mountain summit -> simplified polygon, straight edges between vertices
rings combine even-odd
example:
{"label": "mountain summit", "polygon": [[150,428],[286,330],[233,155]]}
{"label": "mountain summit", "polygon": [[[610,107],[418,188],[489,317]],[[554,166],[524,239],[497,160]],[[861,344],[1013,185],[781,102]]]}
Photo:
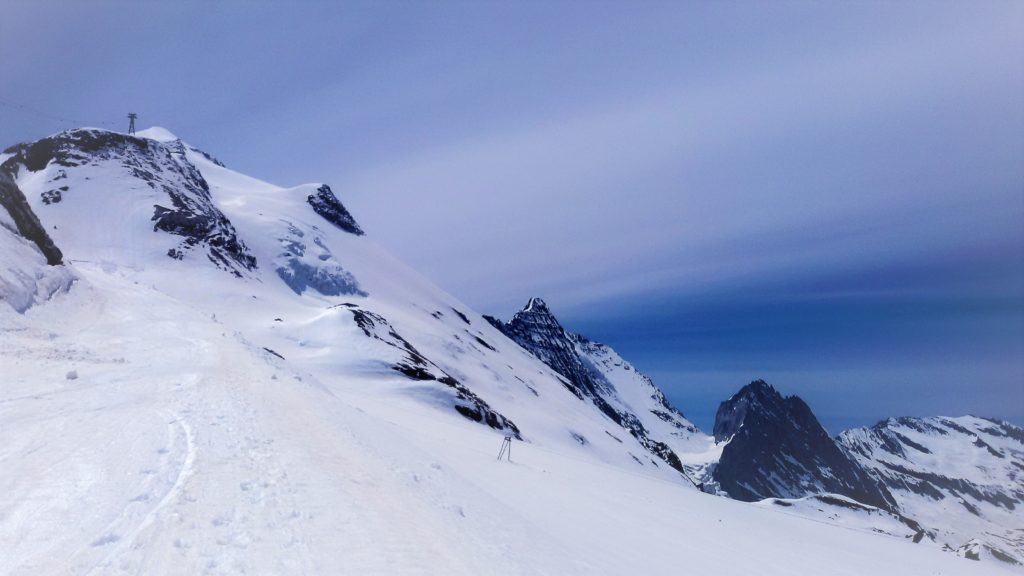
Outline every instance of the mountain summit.
{"label": "mountain summit", "polygon": [[731,497],[750,502],[770,497],[797,498],[810,494],[833,493],[848,496],[860,502],[893,512],[896,508],[893,496],[853,459],[848,456],[824,430],[807,405],[797,396],[784,397],[764,381],[758,380],[749,384],[719,406],[714,427],[715,441],[727,442],[714,472],[714,479]]}

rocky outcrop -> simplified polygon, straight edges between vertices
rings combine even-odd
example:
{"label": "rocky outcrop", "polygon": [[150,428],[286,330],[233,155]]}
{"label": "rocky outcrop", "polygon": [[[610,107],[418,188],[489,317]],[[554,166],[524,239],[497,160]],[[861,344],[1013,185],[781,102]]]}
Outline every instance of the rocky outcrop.
{"label": "rocky outcrop", "polygon": [[324,184],[319,187],[316,192],[307,196],[307,201],[316,213],[340,229],[358,236],[365,234],[352,216],[336,197],[328,185]]}
{"label": "rocky outcrop", "polygon": [[54,266],[62,264],[63,256],[60,250],[54,243],[29,205],[24,195],[14,182],[4,171],[0,169],[0,205],[10,216],[16,228],[16,232],[36,245],[45,257],[48,264]]}
{"label": "rocky outcrop", "polygon": [[720,405],[714,427],[715,441],[727,442],[713,474],[715,481],[733,499],[755,501],[770,497],[783,498],[798,498],[814,494],[831,493],[844,495],[863,503],[890,511],[896,511],[895,501],[890,493],[829,437],[806,404],[797,396],[783,397],[764,381],[758,380],[748,385]]}

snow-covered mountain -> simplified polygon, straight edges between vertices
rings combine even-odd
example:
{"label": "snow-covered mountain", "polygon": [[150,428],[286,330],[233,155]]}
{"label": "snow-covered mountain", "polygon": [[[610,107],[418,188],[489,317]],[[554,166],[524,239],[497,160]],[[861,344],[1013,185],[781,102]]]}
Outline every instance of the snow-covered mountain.
{"label": "snow-covered mountain", "polygon": [[[681,475],[669,454],[713,452],[713,443],[670,407],[656,387],[608,348],[546,327],[563,361],[542,361],[505,334],[514,324],[533,330],[528,316],[497,327],[393,258],[372,241],[330,188],[319,182],[284,189],[240,174],[162,129],[131,135],[81,128],[8,149],[0,157],[0,248],[0,363],[0,574],[589,574],[668,573],[680,569],[721,573],[980,574],[995,570],[863,525],[846,529],[784,512],[785,506],[758,506],[702,494]],[[513,438],[511,460],[494,460],[505,437]]]}
{"label": "snow-covered mountain", "polygon": [[755,501],[771,497],[798,498],[811,494],[835,493],[847,496],[862,503],[895,512],[895,502],[891,494],[854,460],[847,455],[825,431],[806,404],[797,396],[784,397],[761,379],[746,386],[720,405],[716,415],[714,434],[716,441],[726,443],[712,475],[721,490],[738,500]]}
{"label": "snow-covered mountain", "polygon": [[[609,347],[565,330],[541,298],[531,298],[523,309],[517,312],[507,324],[492,317],[484,317],[493,325],[560,375],[564,386],[581,400],[591,403],[626,433],[633,436],[653,455],[689,479],[679,454],[716,454],[707,436],[703,434],[678,410],[669,403],[660,389],[648,378],[623,359]],[[658,462],[650,460],[657,467]]]}
{"label": "snow-covered mountain", "polygon": [[967,416],[955,418],[891,418],[868,428],[853,429],[841,433],[838,440],[860,463],[884,483],[895,498],[901,510],[937,532],[937,538],[947,546],[968,557],[988,556],[1011,563],[1021,563],[1024,558],[1024,525],[1020,508],[1024,503],[1024,430],[1002,421]]}

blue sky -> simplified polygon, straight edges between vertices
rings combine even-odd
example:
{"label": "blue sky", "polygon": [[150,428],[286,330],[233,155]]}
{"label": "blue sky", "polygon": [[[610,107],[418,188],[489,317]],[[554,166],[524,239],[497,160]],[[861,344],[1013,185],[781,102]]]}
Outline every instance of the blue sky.
{"label": "blue sky", "polygon": [[783,392],[803,395],[832,432],[887,416],[977,413],[1024,422],[1024,68],[1024,4],[1017,2],[665,2],[291,2],[28,2],[7,2],[0,29],[0,140],[9,145],[81,124],[123,129],[127,111],[139,112],[141,126],[162,125],[241,171],[282,185],[328,181],[374,238],[477,310],[507,317],[530,296],[542,295],[569,327],[610,344],[653,377],[685,412],[707,429],[718,403],[752,378],[765,377]]}

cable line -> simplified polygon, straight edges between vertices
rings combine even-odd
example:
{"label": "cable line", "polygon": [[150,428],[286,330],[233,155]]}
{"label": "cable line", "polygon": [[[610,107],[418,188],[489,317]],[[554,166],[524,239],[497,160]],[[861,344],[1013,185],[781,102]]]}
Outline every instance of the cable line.
{"label": "cable line", "polygon": [[14,101],[0,96],[0,106],[15,111],[28,114],[73,127],[90,126],[97,126],[116,127],[115,123],[109,121],[96,123],[66,117],[61,115],[48,113],[35,107]]}

